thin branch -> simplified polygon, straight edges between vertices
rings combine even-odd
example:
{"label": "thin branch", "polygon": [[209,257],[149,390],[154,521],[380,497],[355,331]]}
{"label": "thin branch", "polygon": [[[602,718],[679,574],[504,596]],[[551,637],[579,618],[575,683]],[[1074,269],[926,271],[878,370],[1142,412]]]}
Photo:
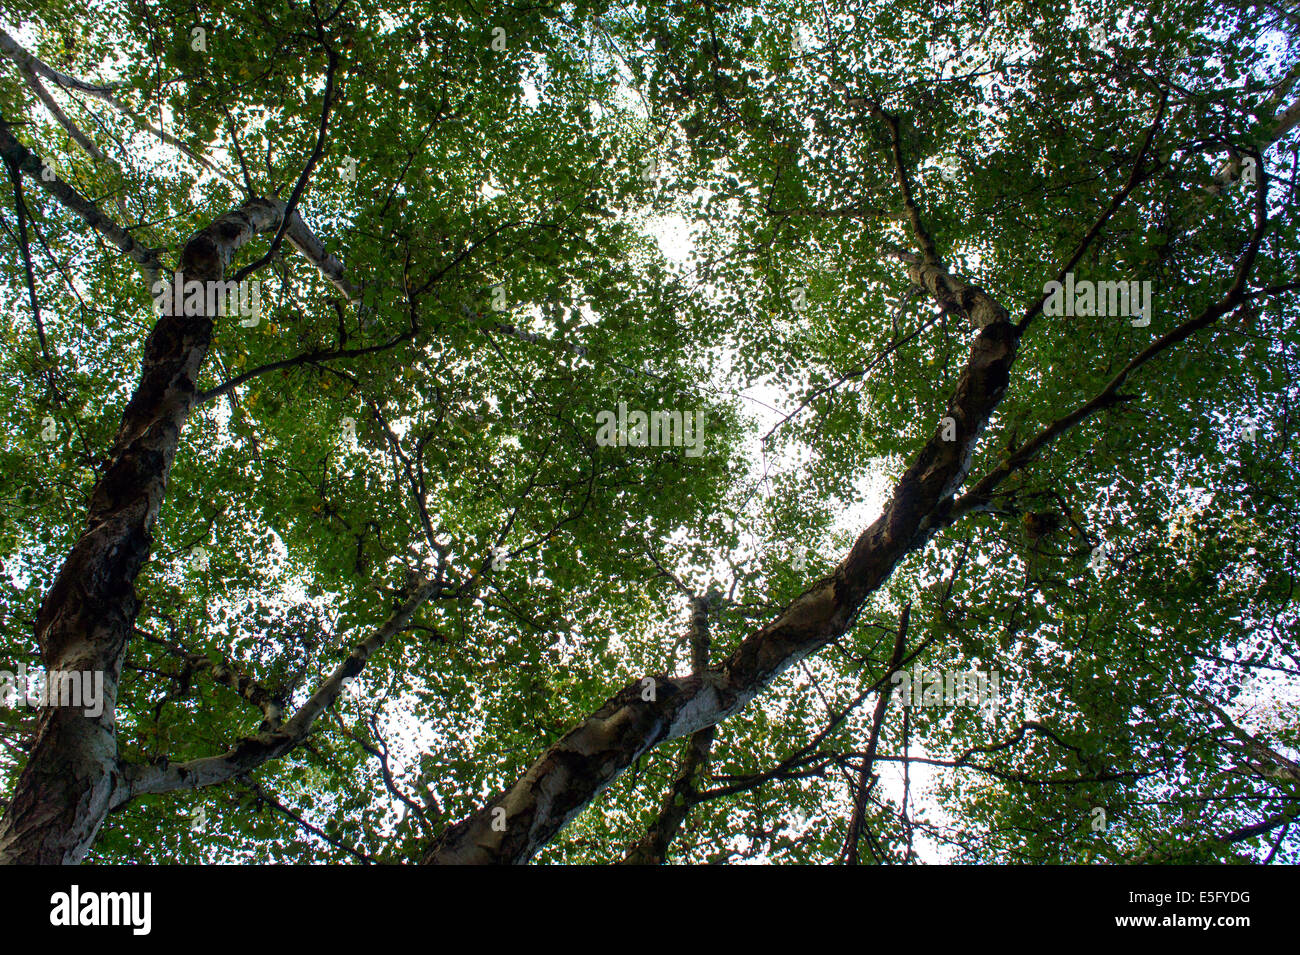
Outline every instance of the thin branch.
{"label": "thin branch", "polygon": [[224,754],[161,766],[124,763],[121,769],[120,781],[111,798],[115,808],[141,794],[200,788],[228,781],[292,750],[307,738],[315,721],[337,698],[346,680],[359,675],[370,657],[389,642],[393,636],[407,628],[414,613],[441,585],[440,581],[424,580],[381,626],[355,645],[348,657],[326,678],[312,695],[282,727],[241,739]]}
{"label": "thin branch", "polygon": [[1255,226],[1250,242],[1238,263],[1232,285],[1226,294],[1195,317],[1164,334],[1132,359],[1090,400],[1048,425],[979,480],[955,502],[948,516],[949,523],[964,514],[987,506],[995,489],[1011,474],[1027,464],[1058,438],[1095,413],[1125,399],[1118,391],[1131,375],[1159,355],[1188,338],[1196,332],[1211,325],[1245,300],[1247,284],[1268,224],[1266,196],[1267,176],[1261,168],[1257,181]]}
{"label": "thin branch", "polygon": [[858,842],[865,824],[866,803],[871,789],[876,781],[872,773],[877,745],[894,685],[889,679],[900,667],[905,653],[911,606],[910,602],[905,604],[901,613],[894,649],[875,707],[865,756],[857,779],[855,804],[848,831],[844,852],[848,866],[859,864]]}
{"label": "thin branch", "polygon": [[107,239],[139,266],[151,287],[162,267],[157,251],[146,247],[135,240],[92,202],[53,174],[39,158],[15,139],[7,122],[0,116],[0,155],[5,161],[26,173],[45,190]]}

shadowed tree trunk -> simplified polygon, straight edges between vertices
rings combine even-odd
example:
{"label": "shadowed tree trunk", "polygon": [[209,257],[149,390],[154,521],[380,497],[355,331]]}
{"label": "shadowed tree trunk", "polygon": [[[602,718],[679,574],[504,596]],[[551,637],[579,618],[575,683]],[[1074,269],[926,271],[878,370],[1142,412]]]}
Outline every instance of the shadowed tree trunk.
{"label": "shadowed tree trunk", "polygon": [[[984,322],[945,414],[955,421],[955,440],[946,440],[942,426],[933,434],[899,482],[881,517],[864,531],[834,571],[804,592],[774,621],[748,637],[721,665],[687,677],[656,676],[626,687],[548,749],[513,786],[447,832],[423,860],[429,864],[524,863],[641,755],[663,741],[690,735],[739,711],[784,671],[847,631],[867,596],[879,587],[905,555],[924,545],[945,518],[954,492],[969,469],[973,446],[1005,391],[1020,336],[1004,309],[979,288],[947,277],[951,288],[959,288],[969,316]],[[941,270],[930,265],[924,276],[930,289],[936,288]]]}
{"label": "shadowed tree trunk", "polygon": [[[103,672],[103,713],[88,718],[81,708],[51,706],[41,709],[35,745],[0,825],[0,863],[79,863],[95,838],[121,781],[115,734],[115,702],[125,650],[139,609],[134,583],[149,554],[155,522],[183,428],[193,408],[198,374],[210,345],[215,315],[160,315],[145,345],[140,382],[124,411],[107,467],[94,489],[85,526],[42,603],[35,630],[46,672]],[[270,199],[250,199],[192,236],[181,254],[180,269],[186,281],[220,281],[233,254],[256,234],[278,229],[284,205]]]}

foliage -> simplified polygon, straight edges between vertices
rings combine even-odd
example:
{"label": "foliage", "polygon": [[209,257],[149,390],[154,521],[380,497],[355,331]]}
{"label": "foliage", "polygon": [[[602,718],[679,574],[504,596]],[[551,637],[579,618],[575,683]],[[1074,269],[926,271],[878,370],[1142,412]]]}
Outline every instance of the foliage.
{"label": "foliage", "polygon": [[[294,362],[203,403],[185,430],[159,517],[119,700],[118,740],[126,759],[178,761],[222,751],[263,717],[174,648],[235,665],[293,707],[404,597],[410,572],[446,563],[467,587],[429,603],[295,752],[217,790],[141,798],[108,818],[92,861],[416,861],[430,839],[520,775],[547,744],[641,674],[688,669],[686,601],[666,570],[699,593],[716,583],[729,597],[712,622],[716,661],[839,561],[938,422],[968,355],[969,328],[916,291],[890,249],[916,247],[899,192],[889,133],[864,101],[900,118],[900,148],[938,255],[1021,318],[1129,179],[1149,131],[1153,162],[1073,270],[1077,279],[1153,282],[1150,326],[1112,317],[1038,317],[1027,329],[1009,388],[972,461],[973,479],[1098,392],[1128,360],[1222,296],[1254,228],[1252,188],[1208,192],[1225,157],[1264,145],[1281,79],[1295,71],[1300,21],[1267,5],[1170,0],[1086,3],[962,0],[524,5],[456,3],[342,4],[321,34],[303,1],[124,4],[5,0],[0,12],[37,57],[76,77],[120,80],[119,99],[231,174],[206,172],[102,101],[59,95],[112,161],[89,158],[6,65],[0,111],[20,139],[172,265],[187,236],[242,200],[243,164],[256,193],[289,197],[320,137],[329,48],[340,56],[324,149],[300,202],[303,215],[363,291],[355,307],[287,246],[263,271],[263,321],[220,323],[201,387],[296,356],[344,348],[367,353]],[[900,609],[910,602],[912,668],[998,670],[1008,699],[991,719],[964,708],[889,709],[883,726],[863,857],[1029,862],[1216,860],[1299,857],[1291,826],[1233,843],[1220,837],[1295,805],[1297,781],[1249,771],[1207,699],[1235,714],[1280,753],[1296,750],[1296,320],[1293,291],[1268,293],[1145,365],[1116,402],[1067,432],[1004,484],[992,508],[959,518],[901,564],[836,645],[794,668],[719,731],[704,789],[671,853],[682,861],[833,861],[841,856],[874,694],[819,743],[820,759],[757,784],[885,674]],[[135,379],[151,319],[149,290],[132,263],[28,182],[24,190],[45,348],[34,330],[13,194],[5,199],[0,491],[0,660],[39,665],[32,628],[41,599],[74,539]],[[616,860],[656,816],[682,750],[673,742],[646,755],[544,850],[542,861]],[[1294,132],[1261,155],[1270,222],[1249,287],[1282,287],[1300,273]],[[705,450],[597,446],[596,414],[627,407],[704,411]],[[686,255],[655,241],[674,226],[693,237]],[[23,760],[14,743],[3,755],[7,793]],[[1059,526],[1038,536],[1024,518],[1048,510]],[[230,271],[266,252],[255,241]]]}

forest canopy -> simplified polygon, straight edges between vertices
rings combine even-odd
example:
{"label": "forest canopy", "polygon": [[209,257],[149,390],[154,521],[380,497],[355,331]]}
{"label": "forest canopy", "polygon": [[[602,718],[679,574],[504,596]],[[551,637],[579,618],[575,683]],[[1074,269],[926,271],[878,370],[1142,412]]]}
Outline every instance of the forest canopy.
{"label": "forest canopy", "polygon": [[1300,137],[1300,13],[1253,0],[819,0],[530,3],[324,0],[0,0],[0,418],[0,862],[1300,863],[1300,645],[1297,641],[1300,236],[1294,218]]}

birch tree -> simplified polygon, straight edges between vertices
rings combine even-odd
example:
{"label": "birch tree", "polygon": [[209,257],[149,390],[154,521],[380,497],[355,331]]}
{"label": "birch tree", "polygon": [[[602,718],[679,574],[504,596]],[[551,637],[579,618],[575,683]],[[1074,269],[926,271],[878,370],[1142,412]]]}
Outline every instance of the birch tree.
{"label": "birch tree", "polygon": [[0,858],[7,862],[184,861],[532,862],[1295,861],[1295,387],[1297,20],[1280,8],[1242,3],[845,3],[322,6],[298,1],[90,10],[75,2],[0,6],[6,322],[0,658],[9,671],[102,674],[103,706],[5,707]]}

